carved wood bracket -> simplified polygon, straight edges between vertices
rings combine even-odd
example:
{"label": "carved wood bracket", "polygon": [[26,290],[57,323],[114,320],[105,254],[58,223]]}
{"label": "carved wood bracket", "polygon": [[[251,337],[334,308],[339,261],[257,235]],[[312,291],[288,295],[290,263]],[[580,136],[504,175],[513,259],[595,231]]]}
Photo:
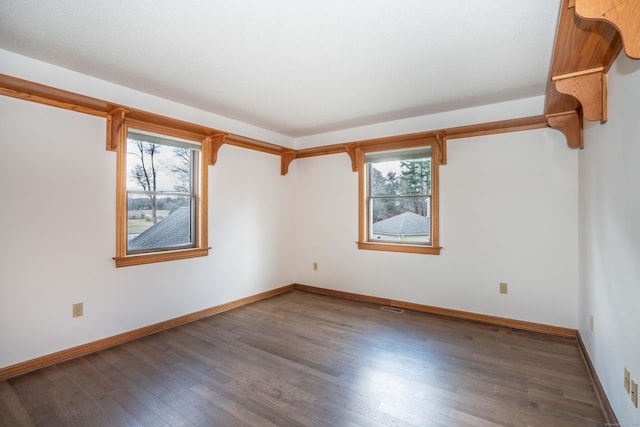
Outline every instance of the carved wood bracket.
{"label": "carved wood bracket", "polygon": [[553,114],[547,116],[547,120],[548,126],[561,132],[565,135],[568,147],[575,149],[583,149],[583,121],[581,112],[577,111],[568,112]]}
{"label": "carved wood bracket", "polygon": [[435,136],[438,145],[439,153],[440,157],[439,162],[440,165],[446,165],[447,163],[447,139],[445,134],[441,132],[437,132]]}
{"label": "carved wood bracket", "polygon": [[584,116],[587,120],[593,121],[598,120],[604,123],[607,119],[607,81],[603,66],[591,69],[552,77],[552,79],[558,92],[573,96],[581,103]]}
{"label": "carved wood bracket", "polygon": [[575,8],[577,15],[584,19],[593,19],[608,22],[616,28],[621,36],[626,54],[630,57],[636,59],[640,59],[640,1],[636,0],[575,0]]}
{"label": "carved wood bracket", "polygon": [[345,144],[345,149],[351,160],[352,167],[352,171],[354,172],[358,172],[359,170],[357,158],[357,153],[358,146],[354,144]]}
{"label": "carved wood bracket", "polygon": [[107,113],[107,124],[106,149],[110,151],[116,151],[118,146],[119,134],[123,127],[127,110],[123,108],[115,108]]}
{"label": "carved wood bracket", "polygon": [[281,175],[283,176],[287,175],[289,166],[292,161],[296,158],[296,151],[294,150],[286,150],[282,152],[281,157]]}
{"label": "carved wood bracket", "polygon": [[215,135],[210,135],[205,138],[202,143],[205,144],[210,144],[210,148],[208,152],[209,156],[207,160],[207,164],[212,166],[216,164],[217,160],[218,152],[220,148],[226,141],[227,134],[213,134]]}

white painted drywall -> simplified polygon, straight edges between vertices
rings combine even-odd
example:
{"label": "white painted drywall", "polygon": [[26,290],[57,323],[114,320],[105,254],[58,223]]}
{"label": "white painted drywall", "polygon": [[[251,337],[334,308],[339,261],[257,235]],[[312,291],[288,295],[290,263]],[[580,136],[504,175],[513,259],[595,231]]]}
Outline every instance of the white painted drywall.
{"label": "white painted drywall", "polygon": [[[247,296],[294,282],[289,260],[289,235],[291,231],[288,207],[293,182],[291,178],[280,176],[280,160],[278,156],[226,146],[219,151],[218,165],[210,167],[209,243],[213,248],[208,257],[116,269],[112,258],[115,253],[115,153],[105,150],[105,119],[2,96],[0,100],[0,138],[3,150],[0,161],[0,368]],[[72,303],[84,302],[84,317],[72,318]]]}
{"label": "white painted drywall", "polygon": [[[296,160],[296,190],[297,248],[296,255],[297,279],[299,283],[424,304],[572,328],[577,328],[578,290],[578,165],[577,152],[568,149],[563,136],[550,128],[531,131],[454,140],[448,143],[448,164],[440,168],[441,209],[440,213],[442,254],[438,256],[358,250],[355,243],[357,239],[357,174],[351,171],[349,157],[345,154]],[[509,295],[498,294],[499,281],[509,283]],[[313,262],[318,262],[319,271],[312,270]]]}
{"label": "white painted drywall", "polygon": [[[640,382],[640,61],[633,61],[621,53],[609,72],[608,85],[608,120],[605,124],[587,123],[585,129],[585,148],[580,154],[580,298],[579,329],[605,390],[621,425],[640,425],[640,410],[635,408],[623,387],[624,366],[628,368],[636,382]],[[589,315],[594,317],[594,331],[589,330]]]}

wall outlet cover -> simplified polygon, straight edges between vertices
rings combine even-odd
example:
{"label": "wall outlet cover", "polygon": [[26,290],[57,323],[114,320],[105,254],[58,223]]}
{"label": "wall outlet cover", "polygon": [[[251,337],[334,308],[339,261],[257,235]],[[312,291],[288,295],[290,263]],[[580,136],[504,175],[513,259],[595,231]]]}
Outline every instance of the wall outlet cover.
{"label": "wall outlet cover", "polygon": [[72,315],[74,318],[83,316],[83,303],[74,303],[72,307]]}

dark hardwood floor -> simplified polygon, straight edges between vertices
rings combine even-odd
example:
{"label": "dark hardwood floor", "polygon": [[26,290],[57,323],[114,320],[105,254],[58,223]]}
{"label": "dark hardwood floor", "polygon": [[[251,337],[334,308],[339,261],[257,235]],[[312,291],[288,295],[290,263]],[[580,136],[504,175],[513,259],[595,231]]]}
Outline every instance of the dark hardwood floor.
{"label": "dark hardwood floor", "polygon": [[606,422],[575,340],[407,311],[400,313],[383,312],[378,305],[295,291],[41,370],[0,382],[0,425],[5,426],[326,426],[603,426]]}

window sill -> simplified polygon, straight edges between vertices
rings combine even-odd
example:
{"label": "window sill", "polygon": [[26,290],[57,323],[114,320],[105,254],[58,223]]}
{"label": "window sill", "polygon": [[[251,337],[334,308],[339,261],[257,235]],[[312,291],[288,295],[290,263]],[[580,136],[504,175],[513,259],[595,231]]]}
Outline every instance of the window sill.
{"label": "window sill", "polygon": [[146,254],[132,255],[118,257],[114,257],[116,267],[125,267],[144,264],[191,258],[207,256],[211,248],[194,248],[188,249],[174,251],[158,252]]}
{"label": "window sill", "polygon": [[418,254],[439,255],[440,253],[441,247],[437,247],[420,245],[400,244],[386,243],[358,242],[357,241],[358,249],[397,252],[413,253]]}

